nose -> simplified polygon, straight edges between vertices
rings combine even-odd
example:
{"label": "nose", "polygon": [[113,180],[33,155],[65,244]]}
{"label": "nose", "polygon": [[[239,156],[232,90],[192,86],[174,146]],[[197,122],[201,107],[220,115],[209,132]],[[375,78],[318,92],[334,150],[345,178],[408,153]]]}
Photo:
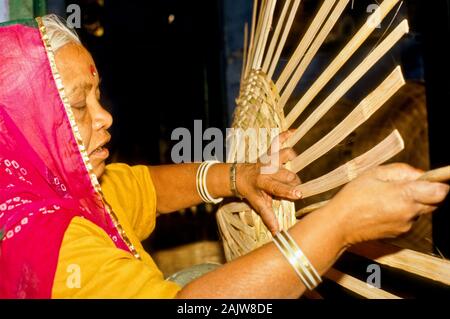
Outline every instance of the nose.
{"label": "nose", "polygon": [[112,115],[105,109],[99,104],[95,115],[93,125],[94,123],[94,129],[98,130],[103,129],[107,130],[108,129],[112,126],[113,120]]}

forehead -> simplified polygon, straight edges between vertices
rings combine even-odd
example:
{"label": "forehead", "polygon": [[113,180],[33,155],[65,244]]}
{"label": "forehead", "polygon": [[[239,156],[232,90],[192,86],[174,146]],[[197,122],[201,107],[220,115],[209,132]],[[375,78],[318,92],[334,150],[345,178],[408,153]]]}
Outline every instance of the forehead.
{"label": "forehead", "polygon": [[92,67],[94,66],[94,62],[90,54],[82,45],[71,43],[64,46],[57,51],[55,55],[55,58],[58,70],[61,75],[64,84],[69,93],[74,90],[80,87],[90,86],[94,86],[98,84],[98,76],[92,74]]}

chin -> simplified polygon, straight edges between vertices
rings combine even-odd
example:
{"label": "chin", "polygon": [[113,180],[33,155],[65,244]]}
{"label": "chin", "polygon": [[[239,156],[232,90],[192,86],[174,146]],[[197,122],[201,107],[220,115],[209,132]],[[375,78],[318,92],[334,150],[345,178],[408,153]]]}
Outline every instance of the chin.
{"label": "chin", "polygon": [[97,178],[98,179],[100,179],[102,175],[103,175],[105,170],[105,166],[106,166],[104,162],[101,162],[103,163],[97,165],[93,165],[93,171]]}

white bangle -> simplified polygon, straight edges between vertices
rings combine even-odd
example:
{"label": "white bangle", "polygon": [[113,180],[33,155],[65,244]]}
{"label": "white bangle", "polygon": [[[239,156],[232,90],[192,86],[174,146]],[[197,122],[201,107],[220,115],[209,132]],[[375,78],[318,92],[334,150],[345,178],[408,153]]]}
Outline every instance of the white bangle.
{"label": "white bangle", "polygon": [[312,290],[316,287],[322,282],[321,278],[315,269],[293,239],[289,234],[289,233],[284,230],[276,234],[276,235],[273,239],[274,243],[291,265],[305,286],[308,290]]}
{"label": "white bangle", "polygon": [[215,164],[220,163],[219,161],[206,161],[201,163],[197,171],[196,178],[196,185],[197,191],[202,200],[206,203],[218,204],[219,203],[224,199],[222,198],[218,198],[216,199],[211,196],[207,188],[207,173],[210,167]]}

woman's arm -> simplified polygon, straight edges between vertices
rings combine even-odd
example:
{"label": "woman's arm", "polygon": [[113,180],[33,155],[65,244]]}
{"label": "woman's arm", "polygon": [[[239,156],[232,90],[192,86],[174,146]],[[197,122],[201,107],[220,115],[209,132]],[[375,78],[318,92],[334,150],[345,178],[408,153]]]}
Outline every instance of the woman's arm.
{"label": "woman's arm", "polygon": [[[281,133],[278,140],[272,144],[273,151],[270,155],[274,161],[269,163],[258,162],[253,164],[237,164],[236,171],[236,185],[238,191],[260,215],[263,221],[274,234],[278,229],[278,224],[272,209],[272,196],[293,200],[301,199],[301,193],[294,188],[300,184],[300,180],[296,174],[285,169],[282,165],[295,158],[297,154],[290,148],[280,149],[274,145],[280,145],[290,137],[292,131]],[[149,170],[157,193],[157,213],[168,213],[200,204],[201,200],[196,188],[196,178],[197,170],[200,164],[196,163],[154,166],[150,166]],[[207,174],[206,185],[209,192],[213,198],[229,197],[233,195],[230,186],[230,164],[220,163],[211,166]],[[267,170],[268,166],[275,169],[271,171]]]}
{"label": "woman's arm", "polygon": [[[415,219],[422,214],[430,213],[436,209],[436,205],[443,200],[450,189],[444,184],[414,181],[423,173],[403,164],[394,164],[373,169],[349,184],[335,196],[327,206],[307,216],[290,229],[290,233],[321,276],[329,269],[346,247],[365,241],[398,236],[411,228]],[[305,288],[290,265],[272,242],[258,249],[225,265],[220,268],[193,281],[178,293],[178,298],[297,298],[304,292]]]}
{"label": "woman's arm", "polygon": [[[187,163],[185,164],[179,164],[155,166],[149,166],[150,173],[156,190],[157,198],[157,211],[160,213],[169,213],[200,204],[202,201],[196,189],[196,176],[197,170],[200,164],[196,163]],[[219,163],[212,166],[209,170],[207,176],[207,187],[211,195],[215,198],[232,196],[229,181],[229,170],[230,164]]]}
{"label": "woman's arm", "polygon": [[[224,265],[218,269],[203,276],[186,286],[178,293],[177,298],[298,298],[306,289],[291,266],[272,242],[250,253]],[[342,224],[345,222],[341,219],[332,218],[332,213],[329,208],[325,207],[319,211],[306,217],[292,228],[289,232],[321,276],[324,274],[344,251],[347,245],[344,239]]]}

